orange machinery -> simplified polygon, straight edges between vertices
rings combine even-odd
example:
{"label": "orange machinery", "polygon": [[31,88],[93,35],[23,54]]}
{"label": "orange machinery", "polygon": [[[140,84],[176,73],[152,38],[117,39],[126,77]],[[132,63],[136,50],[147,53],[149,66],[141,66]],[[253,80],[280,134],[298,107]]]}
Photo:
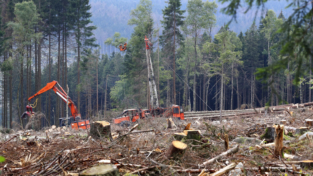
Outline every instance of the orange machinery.
{"label": "orange machinery", "polygon": [[143,113],[136,109],[128,109],[124,110],[122,114],[118,116],[112,121],[116,124],[121,124],[121,123],[126,121],[129,122],[136,122],[138,119],[143,118],[142,114]]}
{"label": "orange machinery", "polygon": [[78,112],[76,107],[73,101],[69,98],[67,94],[57,81],[53,81],[49,83],[35,94],[32,96],[28,98],[28,101],[39,95],[52,89],[65,103],[67,103],[70,109],[72,115],[73,116],[68,119],[64,118],[60,118],[60,126],[62,126],[67,125],[63,123],[65,122],[69,122],[69,123],[73,129],[86,129],[90,128],[90,124],[89,120],[81,120],[81,116]]}
{"label": "orange machinery", "polygon": [[131,122],[135,122],[139,119],[144,119],[148,116],[157,117],[163,116],[165,117],[169,117],[171,116],[180,120],[184,120],[184,114],[183,110],[180,106],[176,105],[174,105],[170,108],[158,108],[150,110],[146,109],[141,110],[133,109],[128,109],[124,110],[122,114],[113,119],[113,123],[115,124],[119,124],[123,125],[125,123]]}

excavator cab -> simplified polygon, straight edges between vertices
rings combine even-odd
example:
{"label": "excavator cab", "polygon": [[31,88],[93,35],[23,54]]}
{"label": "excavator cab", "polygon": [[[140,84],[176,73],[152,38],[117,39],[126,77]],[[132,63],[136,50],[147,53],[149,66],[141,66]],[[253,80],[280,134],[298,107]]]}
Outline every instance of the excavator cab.
{"label": "excavator cab", "polygon": [[174,118],[177,118],[181,120],[184,120],[184,113],[182,107],[181,107],[177,105],[173,105],[172,108],[172,113]]}

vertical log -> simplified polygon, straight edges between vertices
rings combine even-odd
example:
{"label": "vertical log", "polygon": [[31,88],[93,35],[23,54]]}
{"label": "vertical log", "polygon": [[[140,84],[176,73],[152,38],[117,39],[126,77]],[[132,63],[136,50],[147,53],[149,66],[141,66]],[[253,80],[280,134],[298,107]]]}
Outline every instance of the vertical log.
{"label": "vertical log", "polygon": [[285,125],[275,125],[275,130],[276,134],[274,144],[275,142],[274,155],[277,157],[282,156],[283,142],[284,126]]}

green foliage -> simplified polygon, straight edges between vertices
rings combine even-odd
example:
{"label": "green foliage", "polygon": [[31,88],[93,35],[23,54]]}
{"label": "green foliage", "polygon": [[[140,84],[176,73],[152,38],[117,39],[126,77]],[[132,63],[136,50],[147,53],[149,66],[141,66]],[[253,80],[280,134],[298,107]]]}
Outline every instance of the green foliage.
{"label": "green foliage", "polygon": [[0,163],[6,162],[4,161],[6,160],[5,157],[1,156],[0,156]]}

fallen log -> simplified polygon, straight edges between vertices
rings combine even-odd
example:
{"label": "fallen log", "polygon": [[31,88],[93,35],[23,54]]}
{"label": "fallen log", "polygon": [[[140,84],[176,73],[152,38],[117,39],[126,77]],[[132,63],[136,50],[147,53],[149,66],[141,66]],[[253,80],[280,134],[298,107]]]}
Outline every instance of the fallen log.
{"label": "fallen log", "polygon": [[168,158],[171,157],[178,157],[182,155],[184,151],[187,147],[187,144],[184,143],[179,141],[173,141],[166,154],[166,155]]}
{"label": "fallen log", "polygon": [[228,172],[236,167],[236,163],[231,163],[231,164],[214,173],[212,174],[209,175],[211,176],[220,176]]}
{"label": "fallen log", "polygon": [[239,145],[236,145],[236,146],[228,150],[213,158],[209,160],[204,162],[203,164],[202,162],[202,167],[208,166],[209,165],[220,159],[225,156],[229,156],[227,155],[233,154],[239,151]]}
{"label": "fallen log", "polygon": [[116,166],[109,164],[105,164],[107,165],[101,165],[92,167],[87,169],[83,171],[78,175],[82,176],[108,176],[119,175],[119,172],[117,168],[116,167]]}

